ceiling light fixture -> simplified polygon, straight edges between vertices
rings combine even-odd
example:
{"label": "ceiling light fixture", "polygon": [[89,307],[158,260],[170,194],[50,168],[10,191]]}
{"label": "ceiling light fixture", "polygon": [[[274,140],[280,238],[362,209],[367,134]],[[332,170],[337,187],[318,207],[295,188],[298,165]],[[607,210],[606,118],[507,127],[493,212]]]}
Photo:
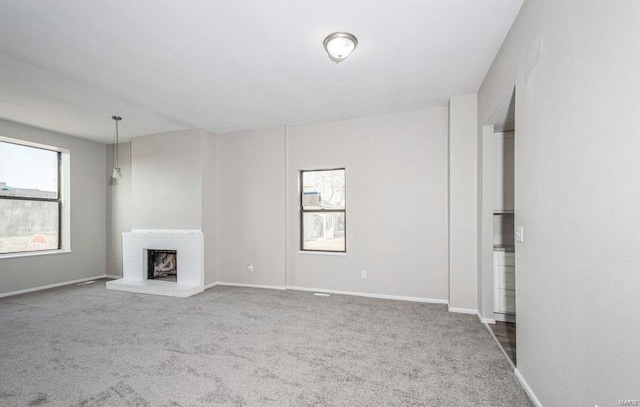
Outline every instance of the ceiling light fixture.
{"label": "ceiling light fixture", "polygon": [[117,179],[122,178],[121,170],[119,166],[118,160],[119,140],[118,122],[122,120],[122,118],[118,116],[112,116],[112,118],[115,122],[115,136],[114,159],[115,164],[113,172],[112,178]]}
{"label": "ceiling light fixture", "polygon": [[323,45],[328,54],[329,58],[333,61],[337,63],[341,62],[351,54],[358,44],[358,40],[353,34],[346,32],[334,32],[326,37],[324,40]]}

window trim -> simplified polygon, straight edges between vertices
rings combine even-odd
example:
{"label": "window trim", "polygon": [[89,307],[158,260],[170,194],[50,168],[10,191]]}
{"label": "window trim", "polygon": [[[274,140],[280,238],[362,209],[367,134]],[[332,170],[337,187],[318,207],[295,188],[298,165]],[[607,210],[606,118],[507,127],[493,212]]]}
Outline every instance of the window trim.
{"label": "window trim", "polygon": [[[347,252],[347,218],[346,214],[347,208],[347,200],[346,183],[347,185],[346,167],[339,167],[337,168],[329,168],[306,170],[299,170],[298,178],[299,178],[299,216],[299,233],[300,237],[299,242],[299,253],[303,253],[307,254],[311,253],[328,254],[334,254],[345,255]],[[303,196],[303,174],[307,172],[325,172],[328,171],[344,171],[344,196],[345,202],[344,209],[304,209],[302,200]],[[320,250],[304,249],[304,213],[344,213],[344,250]]]}
{"label": "window trim", "polygon": [[[67,169],[70,167],[69,156],[69,151],[65,149],[55,147],[27,141],[5,137],[0,135],[0,142],[31,148],[55,152],[57,157],[57,198],[28,197],[16,196],[8,196],[0,195],[0,199],[21,201],[40,202],[56,202],[58,207],[58,243],[56,248],[37,250],[28,250],[0,253],[0,258],[26,257],[27,256],[70,252],[70,239],[63,232],[69,230],[70,226],[68,217],[70,214],[64,203],[63,194],[68,196],[68,188],[63,188],[63,167]],[[64,179],[65,185],[69,181],[67,175]]]}

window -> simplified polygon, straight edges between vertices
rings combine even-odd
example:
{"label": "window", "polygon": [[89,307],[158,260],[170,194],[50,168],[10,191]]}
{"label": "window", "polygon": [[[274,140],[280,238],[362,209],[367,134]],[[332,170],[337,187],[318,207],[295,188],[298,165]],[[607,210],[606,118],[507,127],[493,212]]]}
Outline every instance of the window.
{"label": "window", "polygon": [[346,252],[346,195],[345,168],[339,169],[300,171],[300,207],[301,251],[338,252]]}
{"label": "window", "polygon": [[61,163],[61,152],[9,142],[0,141],[0,254],[61,249],[61,222],[62,204],[60,183]]}

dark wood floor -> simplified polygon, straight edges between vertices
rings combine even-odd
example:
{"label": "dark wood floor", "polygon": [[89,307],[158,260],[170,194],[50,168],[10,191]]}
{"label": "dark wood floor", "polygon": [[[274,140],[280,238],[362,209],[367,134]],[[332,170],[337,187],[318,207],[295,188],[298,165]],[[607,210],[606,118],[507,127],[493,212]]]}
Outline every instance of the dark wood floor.
{"label": "dark wood floor", "polygon": [[516,364],[516,323],[501,322],[499,321],[495,323],[497,324],[489,325],[501,345],[515,366]]}

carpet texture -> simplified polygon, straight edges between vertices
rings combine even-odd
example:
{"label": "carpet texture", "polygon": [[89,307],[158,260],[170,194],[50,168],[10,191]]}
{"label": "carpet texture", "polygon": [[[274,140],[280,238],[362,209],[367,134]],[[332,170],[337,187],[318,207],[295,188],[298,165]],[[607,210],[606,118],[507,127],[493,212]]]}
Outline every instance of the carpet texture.
{"label": "carpet texture", "polygon": [[320,297],[304,292],[217,287],[186,299],[137,294],[106,290],[103,279],[92,284],[67,287],[0,299],[0,406],[444,406],[532,406],[494,340],[474,315],[446,313],[446,306],[335,295]]}

